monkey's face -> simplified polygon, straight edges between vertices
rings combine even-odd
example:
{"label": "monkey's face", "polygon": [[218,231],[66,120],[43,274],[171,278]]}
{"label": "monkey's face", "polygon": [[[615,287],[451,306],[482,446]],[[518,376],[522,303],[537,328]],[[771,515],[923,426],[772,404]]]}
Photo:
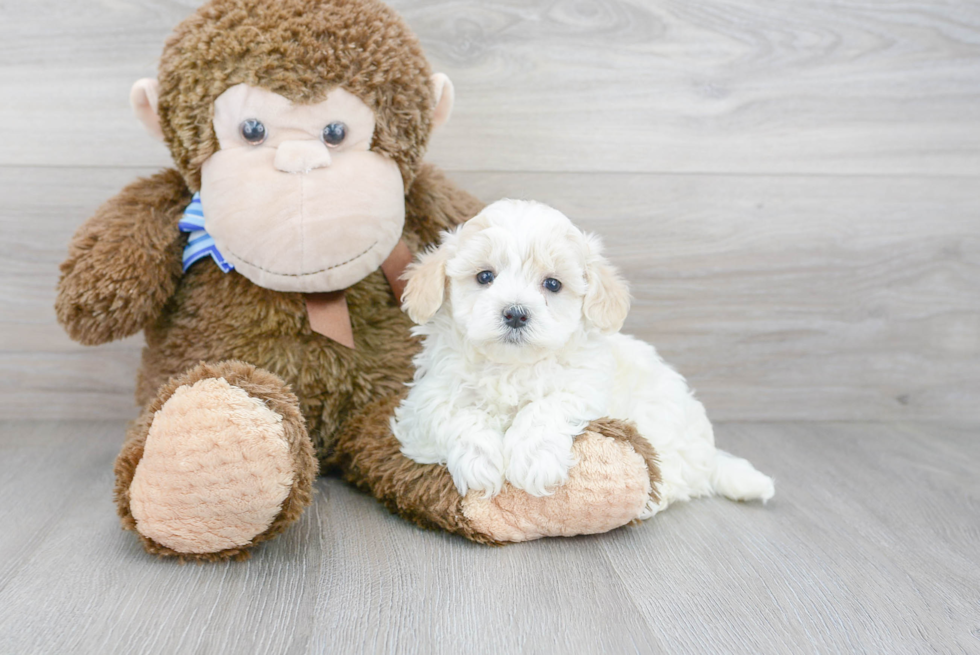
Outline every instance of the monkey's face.
{"label": "monkey's face", "polygon": [[223,256],[234,265],[237,271],[258,285],[278,291],[317,292],[347,288],[377,269],[391,252],[401,236],[405,218],[403,179],[396,163],[370,148],[375,127],[375,114],[362,100],[342,89],[333,89],[321,103],[300,105],[267,90],[239,84],[226,90],[215,102],[213,124],[221,149],[209,157],[201,168],[201,195],[206,227]]}

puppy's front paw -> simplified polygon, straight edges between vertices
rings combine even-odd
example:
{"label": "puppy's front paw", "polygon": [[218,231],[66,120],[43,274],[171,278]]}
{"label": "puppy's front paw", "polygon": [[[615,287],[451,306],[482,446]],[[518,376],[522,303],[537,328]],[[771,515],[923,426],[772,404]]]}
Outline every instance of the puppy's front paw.
{"label": "puppy's front paw", "polygon": [[499,493],[503,484],[504,476],[504,467],[502,451],[470,442],[462,442],[453,447],[447,459],[447,468],[451,474],[455,485],[461,496],[465,496],[468,490],[472,489],[485,491],[485,497],[490,497]]}
{"label": "puppy's front paw", "polygon": [[505,478],[514,486],[534,496],[545,496],[554,493],[548,489],[564,483],[568,478],[569,470],[575,462],[570,447],[566,448],[560,439],[546,440],[535,444],[523,439],[511,439],[508,445],[508,461]]}

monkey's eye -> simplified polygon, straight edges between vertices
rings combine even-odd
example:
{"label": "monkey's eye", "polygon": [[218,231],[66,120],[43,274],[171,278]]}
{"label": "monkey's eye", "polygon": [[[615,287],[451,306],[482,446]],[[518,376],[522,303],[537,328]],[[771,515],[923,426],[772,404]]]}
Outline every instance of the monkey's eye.
{"label": "monkey's eye", "polygon": [[329,124],[323,129],[322,138],[325,144],[329,147],[335,147],[340,145],[346,137],[347,127],[343,122],[334,122]]}
{"label": "monkey's eye", "polygon": [[266,129],[263,123],[256,119],[247,119],[240,124],[240,133],[245,141],[252,145],[258,145],[265,141],[267,134]]}
{"label": "monkey's eye", "polygon": [[493,282],[495,277],[493,272],[489,270],[484,270],[477,274],[476,279],[479,284],[483,285],[487,285]]}
{"label": "monkey's eye", "polygon": [[561,282],[554,278],[546,278],[543,283],[544,288],[551,292],[556,293],[560,290],[562,286]]}

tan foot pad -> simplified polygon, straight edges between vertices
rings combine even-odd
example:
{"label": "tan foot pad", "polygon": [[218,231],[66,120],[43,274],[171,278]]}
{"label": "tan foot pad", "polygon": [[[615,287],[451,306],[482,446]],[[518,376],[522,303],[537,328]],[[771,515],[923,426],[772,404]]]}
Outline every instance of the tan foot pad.
{"label": "tan foot pad", "polygon": [[139,533],[170,549],[182,553],[209,553],[245,545],[268,528],[280,511],[293,483],[293,468],[281,417],[256,398],[221,378],[206,378],[188,386],[180,386],[154,416],[130,489],[131,510]]}
{"label": "tan foot pad", "polygon": [[589,431],[576,440],[574,450],[580,463],[571,469],[569,479],[550,496],[533,497],[506,484],[500,494],[489,500],[483,498],[483,492],[471,491],[463,501],[463,512],[475,530],[491,535],[496,541],[517,542],[546,537],[602,533],[629,523],[641,515],[651,495],[650,474],[644,459],[628,442],[608,438]]}

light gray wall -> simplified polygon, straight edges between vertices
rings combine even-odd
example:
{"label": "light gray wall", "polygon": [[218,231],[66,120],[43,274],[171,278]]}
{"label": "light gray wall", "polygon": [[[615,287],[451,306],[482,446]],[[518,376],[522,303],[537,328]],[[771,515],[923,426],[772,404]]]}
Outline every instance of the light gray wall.
{"label": "light gray wall", "polygon": [[[631,280],[636,303],[626,329],[651,341],[691,380],[715,420],[980,418],[980,4],[973,2],[782,2],[777,0],[571,1],[394,1],[418,33],[433,64],[456,82],[457,106],[451,123],[435,137],[429,157],[481,198],[528,197],[551,203],[605,238],[609,254]],[[152,75],[166,33],[199,3],[188,0],[24,0],[0,5],[0,417],[131,417],[133,380],[141,342],[139,338],[97,348],[77,347],[57,327],[52,310],[57,269],[72,231],[103,201],[131,179],[169,164],[166,150],[144,135],[127,108],[128,87],[137,78]]]}

